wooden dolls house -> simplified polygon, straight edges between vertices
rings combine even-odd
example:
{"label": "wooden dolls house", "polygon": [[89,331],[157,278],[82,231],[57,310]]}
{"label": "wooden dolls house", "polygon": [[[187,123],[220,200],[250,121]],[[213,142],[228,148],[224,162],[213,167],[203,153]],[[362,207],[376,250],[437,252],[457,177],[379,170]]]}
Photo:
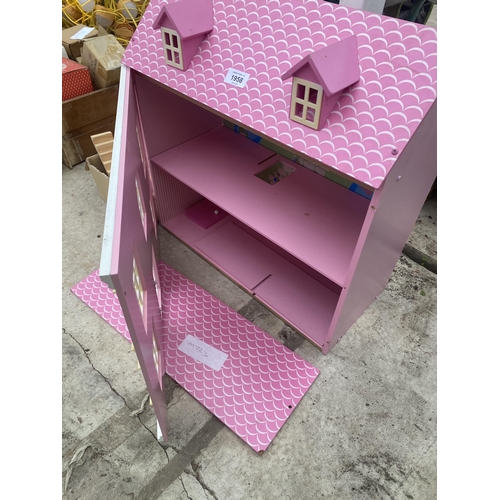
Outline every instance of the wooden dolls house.
{"label": "wooden dolls house", "polygon": [[[189,2],[151,1],[124,55],[100,271],[100,276],[118,300],[148,388],[163,437],[166,433],[166,404],[161,384],[164,373],[170,375],[257,451],[264,450],[318,375],[317,370],[168,265],[169,255],[159,255],[157,223],[180,240],[327,354],[385,287],[436,176],[436,29],[322,1],[263,0],[256,2],[218,0],[211,7],[211,23],[204,19],[196,49],[188,58],[184,22],[199,17]],[[302,99],[309,102],[317,84],[317,131],[290,116],[290,105],[302,96],[291,80],[300,78],[308,83]],[[182,54],[178,60],[164,51],[167,30],[176,30]]]}

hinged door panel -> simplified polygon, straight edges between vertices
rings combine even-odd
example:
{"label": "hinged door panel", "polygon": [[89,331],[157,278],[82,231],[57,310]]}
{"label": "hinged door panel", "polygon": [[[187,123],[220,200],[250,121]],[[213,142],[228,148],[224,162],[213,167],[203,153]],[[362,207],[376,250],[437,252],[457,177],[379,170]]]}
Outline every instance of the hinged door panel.
{"label": "hinged door panel", "polygon": [[139,362],[150,395],[163,437],[167,438],[166,419],[166,402],[162,391],[163,359],[161,352],[162,326],[160,305],[161,297],[157,265],[159,254],[154,211],[148,166],[144,164],[140,141],[142,141],[132,71],[122,65],[110,180],[100,270],[100,279],[114,290],[119,300]]}

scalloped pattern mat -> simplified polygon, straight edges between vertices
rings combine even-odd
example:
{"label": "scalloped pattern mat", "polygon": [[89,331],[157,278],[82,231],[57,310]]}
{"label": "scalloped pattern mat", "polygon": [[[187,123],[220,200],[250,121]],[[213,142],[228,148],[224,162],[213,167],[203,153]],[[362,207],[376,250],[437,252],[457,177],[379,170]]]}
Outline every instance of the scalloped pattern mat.
{"label": "scalloped pattern mat", "polygon": [[[319,374],[319,370],[209,293],[161,261],[158,266],[162,290],[164,331],[161,349],[167,374],[172,378],[257,452],[265,450],[286,421]],[[97,270],[72,288],[72,292],[114,327],[124,323],[115,294],[100,280]],[[215,370],[177,349],[188,334],[229,355],[220,370]],[[130,342],[130,336],[125,327],[117,331]]]}

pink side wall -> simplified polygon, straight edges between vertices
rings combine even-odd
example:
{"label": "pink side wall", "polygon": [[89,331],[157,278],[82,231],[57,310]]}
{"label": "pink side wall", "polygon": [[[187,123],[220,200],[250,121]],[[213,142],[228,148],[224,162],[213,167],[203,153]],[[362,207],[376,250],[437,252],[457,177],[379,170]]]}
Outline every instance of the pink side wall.
{"label": "pink side wall", "polygon": [[326,122],[330,116],[333,109],[336,105],[338,101],[340,96],[344,92],[342,90],[330,96],[324,95],[322,104],[318,130],[321,130],[325,126]]}
{"label": "pink side wall", "polygon": [[[154,363],[152,337],[154,323],[158,337],[156,345],[160,346],[161,332],[160,311],[154,283],[152,267],[153,253],[157,243],[150,207],[150,186],[142,163],[136,127],[138,115],[131,70],[127,70],[125,79],[119,83],[124,87],[125,98],[122,123],[117,123],[116,127],[121,127],[123,135],[119,164],[117,200],[117,208],[114,223],[113,261],[110,277],[121,305],[127,325],[146,383],[163,436],[167,437],[166,414],[166,402]],[[145,301],[146,321],[144,321],[133,286],[133,262],[134,254],[143,280]],[[136,189],[136,179],[138,180],[144,199],[147,232],[145,232],[139,211]]]}
{"label": "pink side wall", "polygon": [[[219,126],[223,123],[221,118],[160,85],[136,72],[135,77],[137,95],[140,106],[140,116],[143,129],[144,148],[149,159],[180,144]],[[154,181],[155,199],[158,218],[161,224],[183,211],[200,200],[201,196],[153,165],[150,171]],[[177,117],[174,121],[171,116]]]}
{"label": "pink side wall", "polygon": [[223,124],[223,119],[191,102],[185,96],[180,97],[174,92],[146,77],[135,72],[135,78],[140,109],[142,119],[147,150],[150,158],[214,128]]}
{"label": "pink side wall", "polygon": [[323,353],[326,354],[363,313],[385,288],[410,234],[427,195],[436,177],[437,167],[437,100],[433,105],[411,139],[398,158],[381,188],[375,191],[353,260],[348,271],[347,289],[342,292]]}
{"label": "pink side wall", "polygon": [[158,218],[161,225],[165,226],[168,221],[202,200],[203,198],[200,194],[190,188],[159,167],[154,163],[152,163],[152,173],[158,198],[157,200]]}
{"label": "pink side wall", "polygon": [[200,36],[196,36],[188,39],[182,40],[182,44],[183,62],[184,70],[187,70],[189,67],[192,59],[199,49],[200,44],[205,36],[200,34]]}
{"label": "pink side wall", "polygon": [[319,85],[321,85],[321,84],[319,80],[309,64],[306,64],[300,68],[295,72],[294,77],[300,78],[305,80],[310,81]]}
{"label": "pink side wall", "polygon": [[[144,171],[145,176],[148,180],[151,197],[151,203],[153,223],[157,223],[158,219],[157,215],[158,211],[157,204],[158,196],[156,192],[156,187],[153,178],[149,152],[144,134],[144,126],[139,108],[137,111],[136,132],[141,154]],[[133,87],[135,102],[138,103],[138,97],[136,81],[136,76],[133,71],[132,76],[134,83]],[[159,244],[157,238],[154,244],[155,248],[155,254],[158,261],[160,257],[159,250]],[[155,236],[157,236],[157,227],[155,227]]]}

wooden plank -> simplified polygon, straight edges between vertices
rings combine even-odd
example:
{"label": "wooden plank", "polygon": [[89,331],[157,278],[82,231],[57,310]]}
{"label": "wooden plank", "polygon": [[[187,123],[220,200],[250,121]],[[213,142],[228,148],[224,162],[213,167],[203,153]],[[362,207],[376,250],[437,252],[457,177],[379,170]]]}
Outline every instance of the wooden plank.
{"label": "wooden plank", "polygon": [[111,166],[111,161],[113,145],[113,136],[112,132],[108,131],[102,133],[93,135],[90,137],[99,156],[108,175],[110,174]]}
{"label": "wooden plank", "polygon": [[70,169],[75,165],[84,161],[86,158],[95,154],[95,148],[89,136],[108,131],[113,131],[115,128],[115,116],[111,116],[97,122],[88,124],[81,128],[68,132],[62,136],[62,163]]}

